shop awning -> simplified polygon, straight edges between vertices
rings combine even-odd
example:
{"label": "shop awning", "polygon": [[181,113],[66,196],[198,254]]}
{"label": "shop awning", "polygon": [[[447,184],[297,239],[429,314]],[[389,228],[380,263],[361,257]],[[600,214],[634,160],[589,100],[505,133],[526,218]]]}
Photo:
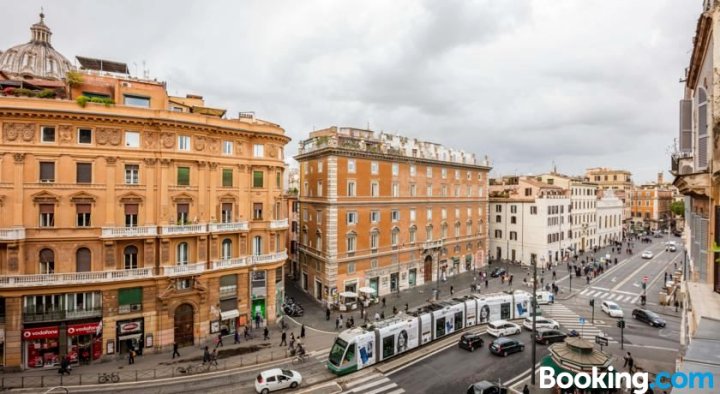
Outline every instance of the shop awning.
{"label": "shop awning", "polygon": [[221,320],[226,320],[235,318],[239,317],[240,314],[238,309],[235,309],[227,311],[221,312]]}

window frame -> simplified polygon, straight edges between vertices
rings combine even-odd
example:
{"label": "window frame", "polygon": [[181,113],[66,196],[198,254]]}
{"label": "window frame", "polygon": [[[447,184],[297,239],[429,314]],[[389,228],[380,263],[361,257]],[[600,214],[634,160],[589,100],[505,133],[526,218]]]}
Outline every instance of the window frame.
{"label": "window frame", "polygon": [[[76,140],[77,144],[84,145],[92,145],[93,141],[93,130],[89,128],[78,128],[77,131],[76,136]],[[81,132],[89,132],[90,134],[90,141],[88,142],[81,142]]]}
{"label": "window frame", "polygon": [[[55,126],[41,126],[40,131],[40,142],[42,143],[49,144],[53,144],[57,142],[57,130]],[[52,139],[50,140],[46,140],[46,130],[52,130]]]}

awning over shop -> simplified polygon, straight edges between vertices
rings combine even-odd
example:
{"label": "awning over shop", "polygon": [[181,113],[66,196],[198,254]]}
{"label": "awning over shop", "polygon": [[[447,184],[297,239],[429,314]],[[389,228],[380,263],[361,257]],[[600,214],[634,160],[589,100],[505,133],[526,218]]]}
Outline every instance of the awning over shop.
{"label": "awning over shop", "polygon": [[235,309],[227,311],[221,312],[221,320],[226,320],[233,319],[239,317],[240,314],[238,309]]}

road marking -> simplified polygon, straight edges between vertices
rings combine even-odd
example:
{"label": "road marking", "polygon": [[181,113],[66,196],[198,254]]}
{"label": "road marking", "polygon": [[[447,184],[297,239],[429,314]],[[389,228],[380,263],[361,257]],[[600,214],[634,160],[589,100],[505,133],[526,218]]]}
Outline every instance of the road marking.
{"label": "road marking", "polygon": [[[653,261],[653,259],[649,259],[649,260],[639,267],[629,275],[622,281],[619,284],[612,288],[613,291],[621,287],[626,283],[632,279],[636,277],[637,274]],[[655,257],[657,257],[664,253],[664,252],[660,251]]]}
{"label": "road marking", "polygon": [[391,382],[389,381],[391,380],[386,377],[384,377],[380,379],[354,388],[348,391],[346,391],[346,393],[350,393],[357,392],[376,386],[384,383]]}
{"label": "road marking", "polygon": [[593,289],[604,291],[610,291],[610,289],[606,288],[592,286]]}
{"label": "road marking", "polygon": [[395,390],[388,393],[386,394],[401,394],[405,392],[405,390],[403,389],[397,389],[399,390]]}
{"label": "road marking", "polygon": [[382,374],[376,373],[375,374],[371,374],[367,376],[345,383],[346,388],[351,388],[367,381],[373,379],[377,378],[382,376]]}
{"label": "road marking", "polygon": [[585,288],[587,289],[585,289],[578,294],[582,295],[586,295],[586,293],[587,293],[589,289]]}
{"label": "road marking", "polygon": [[645,348],[659,350],[675,352],[679,351],[678,350],[677,348],[673,348],[656,346],[647,345],[627,344],[626,342],[625,346],[636,347],[641,348]]}
{"label": "road marking", "polygon": [[625,291],[617,290],[612,291],[616,293],[624,294],[632,296],[636,296],[639,294]]}
{"label": "road marking", "polygon": [[[392,384],[384,386],[374,390],[364,393],[365,394],[375,394],[391,389],[398,387],[397,384],[393,383]],[[403,390],[400,392],[404,392],[404,390],[400,389]]]}
{"label": "road marking", "polygon": [[[427,358],[445,350],[449,348],[457,345],[457,342],[452,342],[448,344],[426,354],[408,363],[404,364],[397,368],[385,374],[385,376],[390,376],[407,368]],[[477,330],[472,332],[474,333],[481,334],[485,334],[487,330]]]}
{"label": "road marking", "polygon": [[633,298],[631,302],[632,304],[636,304],[638,300],[639,297],[634,297],[636,298]]}

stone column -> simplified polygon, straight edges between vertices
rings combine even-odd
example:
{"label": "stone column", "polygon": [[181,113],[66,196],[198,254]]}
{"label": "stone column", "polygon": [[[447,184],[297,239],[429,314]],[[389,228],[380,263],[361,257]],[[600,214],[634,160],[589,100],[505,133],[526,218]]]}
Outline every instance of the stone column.
{"label": "stone column", "polygon": [[15,166],[14,166],[13,189],[14,200],[13,202],[12,225],[21,227],[24,226],[23,215],[25,213],[24,206],[24,184],[23,186],[24,178],[24,167],[25,153],[14,153],[14,160]]}

